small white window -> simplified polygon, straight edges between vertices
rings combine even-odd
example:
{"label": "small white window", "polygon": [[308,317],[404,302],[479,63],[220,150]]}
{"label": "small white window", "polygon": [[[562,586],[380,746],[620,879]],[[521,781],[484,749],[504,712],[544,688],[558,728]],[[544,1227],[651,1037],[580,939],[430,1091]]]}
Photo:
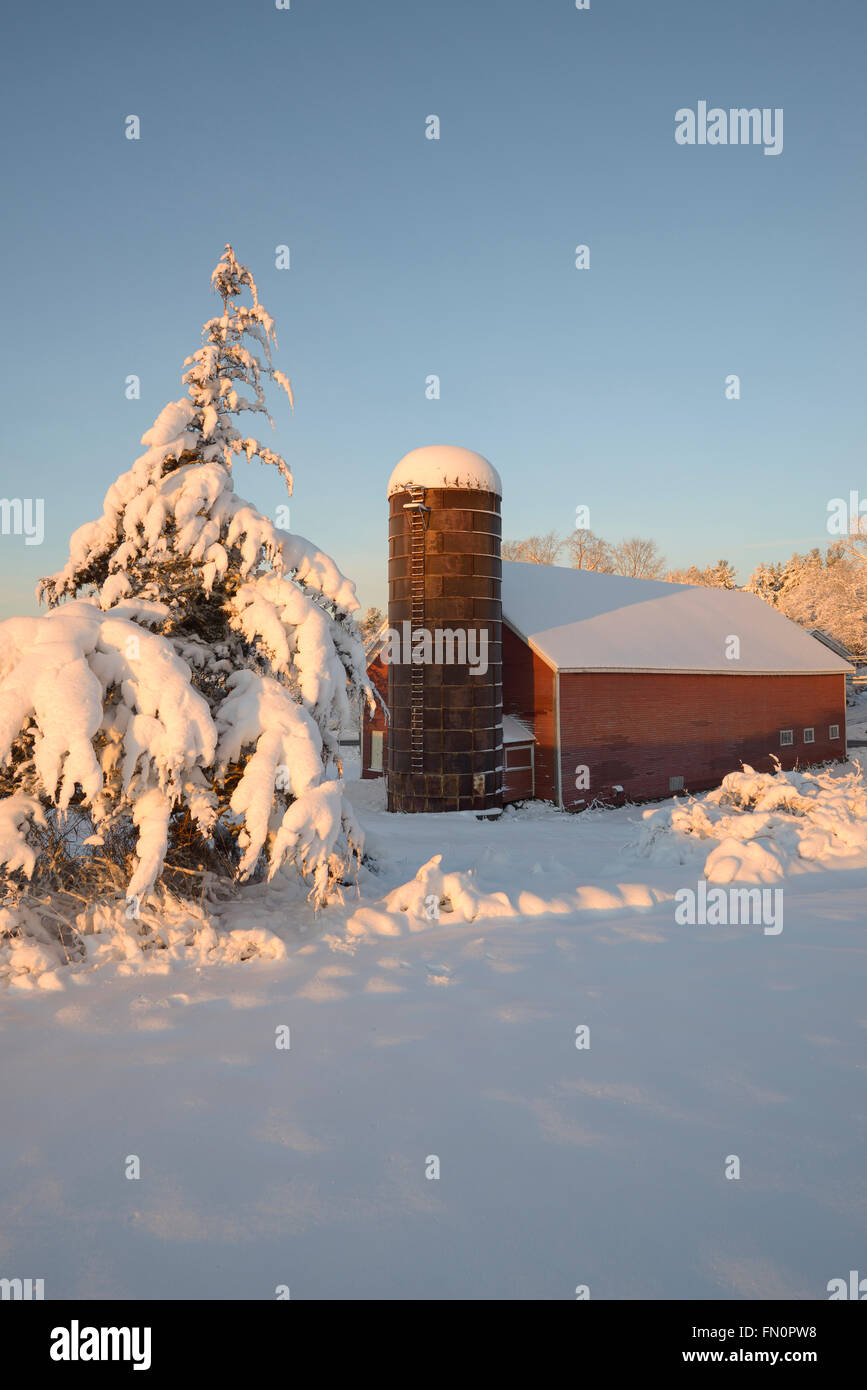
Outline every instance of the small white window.
{"label": "small white window", "polygon": [[669,791],[678,791],[683,790],[684,784],[684,780],[682,776],[674,776],[669,778]]}
{"label": "small white window", "polygon": [[371,736],[370,758],[369,771],[383,772],[383,750],[384,736],[382,731],[372,730]]}
{"label": "small white window", "polygon": [[791,746],[794,742],[793,729],[785,729],[780,731],[780,746]]}
{"label": "small white window", "polygon": [[804,743],[813,743],[815,740],[815,733],[814,728],[805,728],[803,732],[803,739]]}
{"label": "small white window", "polygon": [[831,740],[838,740],[840,737],[840,726],[837,724],[832,724],[829,728],[829,736]]}

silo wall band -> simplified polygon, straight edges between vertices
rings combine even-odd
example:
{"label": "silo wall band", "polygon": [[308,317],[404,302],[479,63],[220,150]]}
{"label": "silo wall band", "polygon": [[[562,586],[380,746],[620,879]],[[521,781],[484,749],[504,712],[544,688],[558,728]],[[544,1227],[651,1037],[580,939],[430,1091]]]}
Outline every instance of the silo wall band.
{"label": "silo wall band", "polygon": [[[502,805],[502,686],[501,523],[500,498],[495,493],[466,489],[425,489],[424,573],[415,582],[423,585],[423,626],[432,636],[441,628],[487,635],[487,671],[473,676],[468,665],[430,663],[415,668],[410,664],[389,664],[388,808],[392,811],[419,812],[499,809]],[[411,513],[405,505],[419,499],[419,490],[396,492],[390,499],[389,536],[389,628],[403,634],[403,623],[412,621]],[[414,669],[422,672],[423,771],[413,770],[411,731]]]}

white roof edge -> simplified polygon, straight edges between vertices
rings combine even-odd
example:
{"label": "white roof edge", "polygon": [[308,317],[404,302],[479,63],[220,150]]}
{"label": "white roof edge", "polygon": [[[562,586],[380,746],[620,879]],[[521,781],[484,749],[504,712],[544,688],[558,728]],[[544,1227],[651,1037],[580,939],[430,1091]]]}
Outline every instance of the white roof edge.
{"label": "white roof edge", "polygon": [[779,668],[771,670],[757,668],[724,670],[711,668],[681,667],[670,668],[650,667],[603,666],[589,667],[555,667],[559,674],[583,674],[587,673],[681,675],[746,676],[845,676],[846,672],[839,668],[824,668],[812,670]]}
{"label": "white roof edge", "polygon": [[[597,673],[672,674],[695,674],[744,676],[755,675],[781,676],[802,675],[808,676],[821,675],[847,675],[847,670],[843,666],[818,668],[809,670],[763,669],[758,668],[722,670],[717,668],[624,666],[561,666],[532,639],[527,637],[504,615],[502,620],[554,673],[565,674]],[[855,672],[859,668],[847,663],[848,672]]]}
{"label": "white roof edge", "polygon": [[[599,673],[626,673],[657,674],[758,675],[806,675],[846,675],[843,666],[818,668],[809,670],[763,669],[758,668],[723,670],[717,668],[617,666],[558,666],[555,659],[538,646],[532,638],[525,637],[518,627],[504,616],[502,620],[553,672],[562,674]],[[846,663],[849,672],[857,672],[857,666]]]}
{"label": "white roof edge", "polygon": [[560,669],[557,665],[555,660],[551,657],[531,639],[524,637],[517,628],[512,629],[521,637],[535,654],[539,656],[554,673],[558,673]]}

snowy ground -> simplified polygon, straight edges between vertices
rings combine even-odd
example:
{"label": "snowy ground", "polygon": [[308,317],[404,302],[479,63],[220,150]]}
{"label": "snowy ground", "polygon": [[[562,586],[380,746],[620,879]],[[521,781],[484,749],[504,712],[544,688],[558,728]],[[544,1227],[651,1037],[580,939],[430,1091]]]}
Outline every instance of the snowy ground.
{"label": "snowy ground", "polygon": [[[47,1297],[272,1299],[281,1284],[296,1298],[573,1298],[580,1283],[596,1298],[826,1298],[827,1281],[864,1266],[867,1230],[864,1105],[867,852],[855,835],[844,857],[799,858],[787,831],[752,826],[749,842],[783,846],[785,929],[677,925],[673,893],[700,878],[709,846],[663,832],[648,856],[634,851],[644,818],[637,807],[573,817],[531,806],[495,825],[461,817],[387,817],[380,783],[355,783],[353,790],[379,870],[362,874],[361,895],[319,917],[274,889],[254,889],[224,913],[223,930],[254,930],[278,958],[217,965],[160,954],[51,973],[62,988],[9,988],[0,994],[0,1024],[8,1048],[2,1086],[0,1276],[45,1278]],[[454,909],[428,921],[425,904],[432,896]],[[837,818],[858,812],[849,793],[837,797]],[[141,1179],[124,1177],[128,1154],[141,1158]],[[590,1049],[574,1046],[578,1026],[590,1027]],[[724,1177],[730,1155],[740,1158],[740,1180]],[[276,1030],[290,1027],[291,1048],[275,1047]],[[438,1181],[424,1176],[431,1155],[441,1161]]]}
{"label": "snowy ground", "polygon": [[856,690],[855,703],[847,709],[847,742],[850,746],[859,747],[867,747],[867,689],[859,686]]}

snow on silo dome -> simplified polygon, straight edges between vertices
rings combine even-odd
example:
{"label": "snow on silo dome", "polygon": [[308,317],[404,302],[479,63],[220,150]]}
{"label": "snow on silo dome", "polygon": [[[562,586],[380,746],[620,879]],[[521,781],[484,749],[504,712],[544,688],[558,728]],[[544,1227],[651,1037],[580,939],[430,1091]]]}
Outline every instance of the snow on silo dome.
{"label": "snow on silo dome", "polygon": [[493,492],[502,497],[502,483],[498,473],[491,463],[478,453],[461,447],[440,445],[418,448],[405,455],[395,468],[390,478],[387,491],[388,497],[411,486],[430,488],[461,487]]}

